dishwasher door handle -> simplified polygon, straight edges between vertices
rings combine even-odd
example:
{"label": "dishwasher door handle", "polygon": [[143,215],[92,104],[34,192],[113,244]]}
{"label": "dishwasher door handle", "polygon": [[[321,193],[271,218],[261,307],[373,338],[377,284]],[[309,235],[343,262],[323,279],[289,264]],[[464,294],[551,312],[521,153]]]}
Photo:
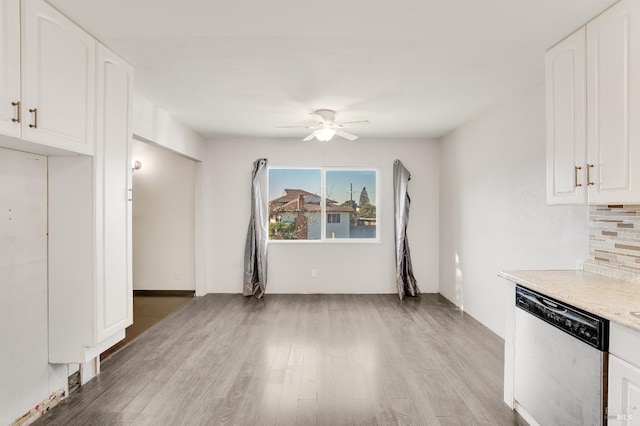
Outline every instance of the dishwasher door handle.
{"label": "dishwasher door handle", "polygon": [[556,303],[542,297],[538,296],[536,298],[538,302],[554,312],[559,313],[563,313],[567,312],[567,309],[561,306]]}

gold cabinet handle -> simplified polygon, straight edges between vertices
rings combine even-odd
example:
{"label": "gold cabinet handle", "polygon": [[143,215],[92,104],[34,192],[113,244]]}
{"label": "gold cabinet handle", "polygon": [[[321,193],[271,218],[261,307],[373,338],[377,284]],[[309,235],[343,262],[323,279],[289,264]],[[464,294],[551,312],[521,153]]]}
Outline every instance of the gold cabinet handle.
{"label": "gold cabinet handle", "polygon": [[578,182],[578,171],[582,169],[582,167],[576,166],[574,168],[574,183],[575,187],[580,187],[583,185],[579,183]]}
{"label": "gold cabinet handle", "polygon": [[29,112],[34,114],[34,122],[33,124],[29,124],[29,127],[34,129],[38,127],[38,109],[36,108],[31,108],[33,109],[29,109]]}
{"label": "gold cabinet handle", "polygon": [[20,103],[19,101],[15,101],[10,104],[15,107],[16,107],[16,117],[14,118],[12,118],[12,122],[16,123],[20,123],[21,121],[21,114]]}
{"label": "gold cabinet handle", "polygon": [[590,175],[590,169],[594,167],[594,165],[592,164],[587,164],[587,185],[592,186],[590,185],[594,185],[594,182],[591,182]]}

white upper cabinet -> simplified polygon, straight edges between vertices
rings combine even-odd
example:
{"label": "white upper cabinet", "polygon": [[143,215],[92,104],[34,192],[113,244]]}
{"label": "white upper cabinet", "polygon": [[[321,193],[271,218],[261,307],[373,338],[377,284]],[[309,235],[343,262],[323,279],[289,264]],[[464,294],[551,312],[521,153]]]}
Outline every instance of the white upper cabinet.
{"label": "white upper cabinet", "polygon": [[586,165],[586,59],[585,55],[586,29],[582,28],[549,50],[545,56],[546,90],[547,139],[547,203],[552,204],[585,203],[587,199],[587,187],[583,171]]}
{"label": "white upper cabinet", "polygon": [[98,242],[97,289],[99,302],[97,306],[98,326],[98,339],[103,340],[132,323],[132,282],[131,259],[132,255],[131,236],[131,161],[133,68],[104,46],[99,44],[97,54],[97,132],[96,139],[95,168],[97,187],[98,216],[96,241]]}
{"label": "white upper cabinet", "polygon": [[42,0],[23,0],[22,23],[22,139],[52,147],[84,154],[92,155],[94,151],[95,93],[95,60],[96,40]]}
{"label": "white upper cabinet", "polygon": [[637,1],[621,0],[571,36],[547,52],[546,59],[547,142],[547,203],[552,204],[619,204],[640,203],[640,5]]}
{"label": "white upper cabinet", "polygon": [[19,0],[0,0],[0,134],[16,137],[20,136],[20,59],[20,5]]}
{"label": "white upper cabinet", "polygon": [[587,25],[587,76],[588,158],[592,168],[590,175],[593,186],[590,190],[589,201],[596,204],[611,203],[627,203],[640,202],[640,19],[638,0],[622,0]]}

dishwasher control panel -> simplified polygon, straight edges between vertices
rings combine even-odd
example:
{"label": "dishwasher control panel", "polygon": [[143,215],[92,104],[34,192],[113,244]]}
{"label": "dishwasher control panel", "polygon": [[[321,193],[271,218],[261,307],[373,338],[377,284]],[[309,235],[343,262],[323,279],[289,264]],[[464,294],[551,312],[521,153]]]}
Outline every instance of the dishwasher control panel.
{"label": "dishwasher control panel", "polygon": [[535,316],[561,330],[590,345],[601,351],[608,351],[608,336],[609,322],[605,319],[589,313],[577,308],[521,286],[517,284],[515,306]]}

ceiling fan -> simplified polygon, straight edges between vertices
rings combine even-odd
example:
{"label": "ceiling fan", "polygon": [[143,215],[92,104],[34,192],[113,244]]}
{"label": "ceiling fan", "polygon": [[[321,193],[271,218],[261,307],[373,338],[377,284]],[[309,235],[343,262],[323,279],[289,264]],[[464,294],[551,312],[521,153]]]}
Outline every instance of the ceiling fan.
{"label": "ceiling fan", "polygon": [[304,138],[303,141],[311,141],[314,137],[320,141],[328,141],[332,139],[335,134],[350,141],[358,140],[358,136],[342,130],[345,125],[360,123],[371,123],[367,120],[363,120],[346,122],[335,122],[335,111],[326,109],[322,109],[308,114],[316,121],[316,125],[306,126],[278,126],[281,128],[304,128],[313,130],[311,134]]}

